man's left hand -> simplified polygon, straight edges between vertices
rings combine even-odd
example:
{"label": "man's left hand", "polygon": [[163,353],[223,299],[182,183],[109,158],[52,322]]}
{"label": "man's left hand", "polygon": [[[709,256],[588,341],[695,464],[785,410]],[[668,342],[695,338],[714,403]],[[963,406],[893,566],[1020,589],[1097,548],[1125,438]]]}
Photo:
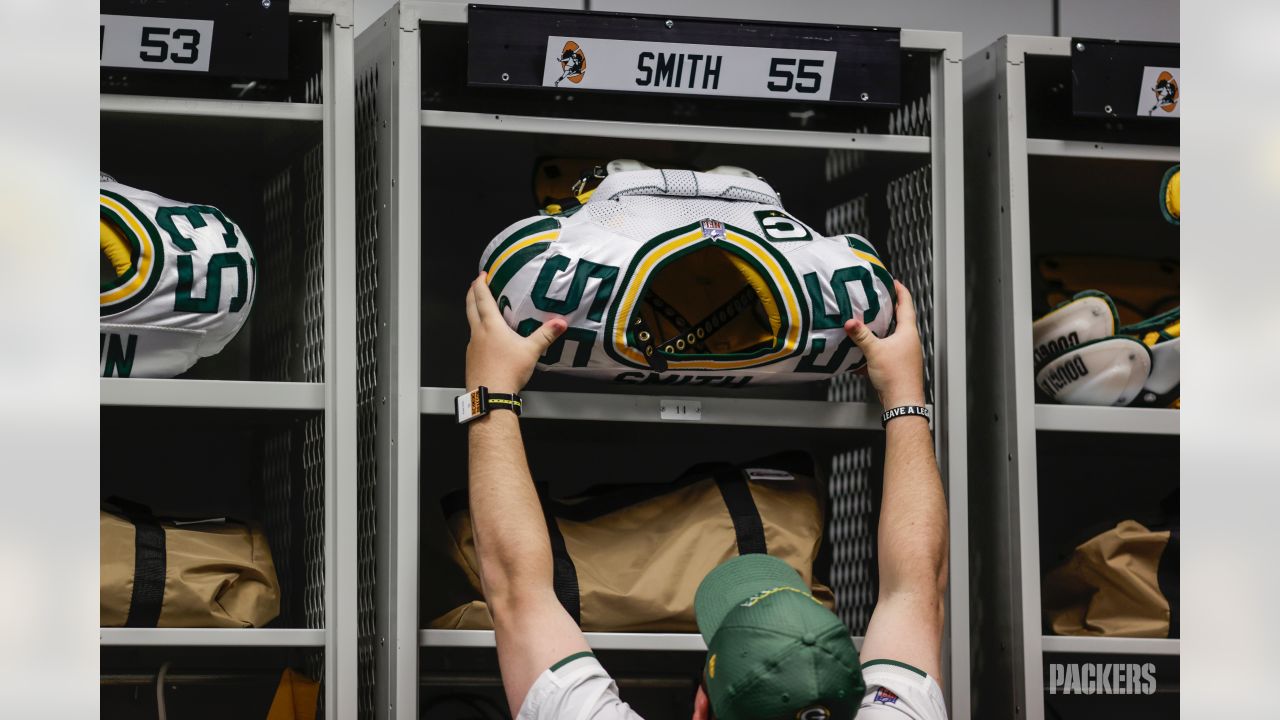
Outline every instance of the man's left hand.
{"label": "man's left hand", "polygon": [[485,273],[481,273],[471,284],[466,301],[466,309],[471,335],[466,354],[466,390],[472,390],[482,385],[495,393],[518,393],[529,380],[536,363],[554,341],[565,331],[567,324],[563,318],[553,318],[545,322],[528,337],[519,336],[505,321],[487,284]]}

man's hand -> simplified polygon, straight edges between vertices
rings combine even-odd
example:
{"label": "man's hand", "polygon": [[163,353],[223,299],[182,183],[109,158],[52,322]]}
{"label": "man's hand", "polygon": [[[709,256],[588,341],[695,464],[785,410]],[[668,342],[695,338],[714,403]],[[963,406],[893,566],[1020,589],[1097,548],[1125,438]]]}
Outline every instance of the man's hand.
{"label": "man's hand", "polygon": [[528,337],[522,337],[508,326],[499,310],[482,272],[472,283],[467,295],[466,309],[471,335],[466,354],[466,390],[472,390],[482,385],[494,392],[505,393],[518,393],[529,380],[537,361],[565,330],[568,323],[562,318],[554,318],[545,322]]}
{"label": "man's hand", "polygon": [[845,321],[844,330],[866,356],[868,374],[880,397],[882,406],[887,409],[908,405],[923,406],[925,399],[923,376],[923,354],[911,294],[901,282],[894,280],[897,297],[895,332],[886,338],[877,338],[859,317]]}

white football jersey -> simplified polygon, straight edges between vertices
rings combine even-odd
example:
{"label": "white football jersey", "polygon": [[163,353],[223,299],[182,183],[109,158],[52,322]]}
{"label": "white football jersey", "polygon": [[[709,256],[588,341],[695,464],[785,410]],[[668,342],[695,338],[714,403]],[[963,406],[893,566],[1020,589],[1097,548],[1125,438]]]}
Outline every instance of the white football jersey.
{"label": "white football jersey", "polygon": [[863,366],[865,358],[843,331],[843,323],[857,313],[877,336],[887,334],[894,314],[893,280],[871,244],[857,234],[825,238],[785,211],[774,189],[758,178],[677,170],[637,170],[609,174],[582,205],[557,215],[528,218],[505,229],[485,249],[480,263],[506,321],[525,336],[550,317],[565,316],[570,327],[540,360],[540,369],[631,383],[700,384],[737,387],[752,382],[814,381]]}
{"label": "white football jersey", "polygon": [[201,358],[219,353],[242,327],[252,307],[256,285],[256,261],[251,247],[239,227],[215,207],[180,202],[121,184],[104,175],[100,184],[100,248],[106,268],[100,291],[100,368],[102,377],[171,377],[183,373]]}

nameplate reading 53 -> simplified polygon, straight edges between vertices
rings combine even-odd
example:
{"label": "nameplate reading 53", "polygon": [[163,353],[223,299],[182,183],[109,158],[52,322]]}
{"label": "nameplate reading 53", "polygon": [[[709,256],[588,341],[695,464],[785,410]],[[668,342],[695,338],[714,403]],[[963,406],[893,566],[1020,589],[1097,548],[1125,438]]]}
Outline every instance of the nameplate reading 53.
{"label": "nameplate reading 53", "polygon": [[210,20],[105,15],[100,15],[100,64],[104,66],[128,68],[208,72],[215,24]]}

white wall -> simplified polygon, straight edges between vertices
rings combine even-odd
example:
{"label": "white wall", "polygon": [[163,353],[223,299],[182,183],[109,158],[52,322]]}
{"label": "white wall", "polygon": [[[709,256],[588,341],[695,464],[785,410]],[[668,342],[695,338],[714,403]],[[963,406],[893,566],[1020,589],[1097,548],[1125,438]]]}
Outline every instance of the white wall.
{"label": "white wall", "polygon": [[1077,37],[1114,38],[1150,41],[1175,42],[1179,40],[1180,17],[1178,3],[1174,0],[1061,0],[1059,12],[1060,34]]}
{"label": "white wall", "polygon": [[[500,4],[581,8],[587,4],[594,10],[787,21],[885,25],[918,29],[959,31],[965,34],[965,53],[970,54],[1005,34],[1055,35],[1055,0],[588,0],[500,0]],[[1063,35],[1141,40],[1177,41],[1179,33],[1179,0],[1058,0],[1058,24]],[[361,30],[393,5],[394,0],[355,0],[357,28]]]}

